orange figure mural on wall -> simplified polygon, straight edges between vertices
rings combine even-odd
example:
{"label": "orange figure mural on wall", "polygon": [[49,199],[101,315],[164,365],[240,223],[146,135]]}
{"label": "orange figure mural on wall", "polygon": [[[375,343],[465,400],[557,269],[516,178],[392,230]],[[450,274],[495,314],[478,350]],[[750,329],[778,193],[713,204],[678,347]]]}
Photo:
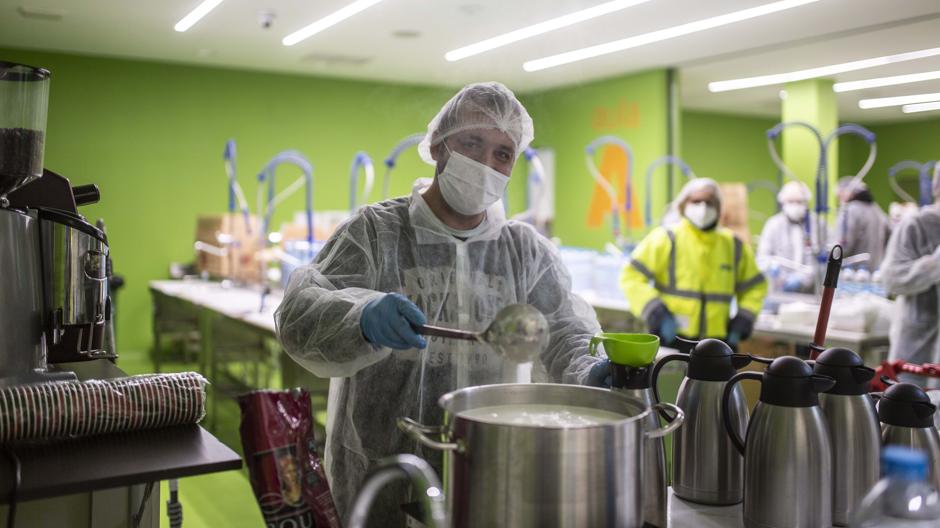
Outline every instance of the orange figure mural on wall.
{"label": "orange figure mural on wall", "polygon": [[[629,173],[628,153],[617,144],[610,144],[603,147],[600,151],[600,163],[596,165],[600,175],[612,188],[616,197],[617,220],[621,230],[621,234],[625,234],[635,228],[643,227],[642,215],[636,199],[636,194],[633,183],[633,175]],[[611,194],[607,188],[599,182],[595,181],[587,215],[586,224],[588,228],[597,228],[607,224],[612,213]]]}

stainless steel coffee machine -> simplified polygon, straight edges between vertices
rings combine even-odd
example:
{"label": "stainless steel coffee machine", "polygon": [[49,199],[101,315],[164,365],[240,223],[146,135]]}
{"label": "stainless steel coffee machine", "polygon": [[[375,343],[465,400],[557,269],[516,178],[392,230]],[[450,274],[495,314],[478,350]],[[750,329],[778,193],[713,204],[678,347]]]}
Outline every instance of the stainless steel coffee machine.
{"label": "stainless steel coffee machine", "polygon": [[98,201],[96,186],[71,187],[68,180],[43,168],[46,115],[50,74],[47,70],[19,64],[0,62],[0,248],[0,385],[4,385],[73,378],[72,373],[47,370],[48,363],[83,360],[115,356],[105,345],[104,337],[111,323],[107,276],[108,244],[103,233],[85,220],[77,211],[78,206]]}

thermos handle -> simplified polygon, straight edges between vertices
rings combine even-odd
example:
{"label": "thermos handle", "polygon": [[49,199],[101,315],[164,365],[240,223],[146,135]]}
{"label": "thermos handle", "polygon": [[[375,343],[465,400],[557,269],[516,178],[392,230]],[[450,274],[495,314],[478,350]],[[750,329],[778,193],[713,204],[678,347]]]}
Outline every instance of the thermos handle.
{"label": "thermos handle", "polygon": [[690,354],[695,347],[698,343],[698,341],[691,340],[687,339],[677,336],[674,340],[672,344],[679,352],[686,354]]}
{"label": "thermos handle", "polygon": [[399,429],[424,446],[439,451],[451,451],[464,452],[459,443],[445,443],[434,440],[426,436],[428,434],[444,434],[444,430],[443,426],[426,426],[406,417],[399,417],[397,420],[397,425]]}
{"label": "thermos handle", "polygon": [[762,373],[748,371],[739,373],[732,377],[726,384],[722,395],[721,406],[722,420],[725,430],[732,442],[743,456],[745,449],[744,440],[739,437],[732,425],[730,404],[734,386],[740,381],[747,379],[762,381],[764,377]]}
{"label": "thermos handle", "polygon": [[651,406],[651,411],[658,411],[661,415],[666,416],[666,409],[670,410],[675,413],[668,425],[649,431],[645,433],[647,438],[659,438],[668,435],[680,427],[684,423],[685,415],[681,408],[673,404],[667,403],[657,403]]}
{"label": "thermos handle", "polygon": [[751,361],[767,365],[769,365],[773,362],[773,358],[767,358],[751,354],[747,355],[750,357]]}
{"label": "thermos handle", "polygon": [[[655,403],[660,403],[661,401],[658,389],[658,376],[660,371],[667,362],[674,361],[682,361],[689,363],[691,355],[679,352],[665,355],[655,363],[650,375],[651,381],[651,386]],[[663,415],[665,419],[667,417]]]}

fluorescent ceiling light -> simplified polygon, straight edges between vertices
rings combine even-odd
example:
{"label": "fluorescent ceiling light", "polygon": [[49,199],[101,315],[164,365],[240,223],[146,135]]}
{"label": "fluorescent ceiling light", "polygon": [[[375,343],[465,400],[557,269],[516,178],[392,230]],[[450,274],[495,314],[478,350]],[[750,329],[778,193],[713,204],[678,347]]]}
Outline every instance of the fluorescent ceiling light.
{"label": "fluorescent ceiling light", "polygon": [[453,62],[532,37],[618,11],[650,1],[651,0],[614,0],[539,23],[516,30],[447,52],[444,56],[446,60]]}
{"label": "fluorescent ceiling light", "polygon": [[786,83],[815,78],[835,75],[841,73],[865,69],[940,55],[940,47],[921,50],[825,66],[785,73],[768,75],[709,83],[708,88],[711,92],[720,92]]}
{"label": "fluorescent ceiling light", "polygon": [[936,101],[940,101],[940,93],[930,93],[926,94],[922,94],[869,99],[863,99],[859,101],[858,105],[860,109],[867,109],[880,108],[892,106],[897,106]]}
{"label": "fluorescent ceiling light", "polygon": [[746,9],[643,34],[529,61],[523,63],[524,71],[532,72],[642,46],[751,19],[816,2],[820,0],[782,0]]}
{"label": "fluorescent ceiling light", "polygon": [[931,102],[906,105],[902,106],[902,113],[913,113],[936,110],[940,110],[940,101]]}
{"label": "fluorescent ceiling light", "polygon": [[380,2],[382,0],[356,0],[335,12],[300,29],[288,35],[281,40],[284,46],[292,46],[326,29],[327,29]]}
{"label": "fluorescent ceiling light", "polygon": [[221,4],[223,0],[205,0],[192,11],[181,19],[174,27],[175,31],[180,32],[184,32],[191,27],[220,4]]}
{"label": "fluorescent ceiling light", "polygon": [[904,84],[940,79],[940,71],[931,71],[927,72],[900,75],[837,83],[834,84],[833,89],[836,92],[844,92]]}

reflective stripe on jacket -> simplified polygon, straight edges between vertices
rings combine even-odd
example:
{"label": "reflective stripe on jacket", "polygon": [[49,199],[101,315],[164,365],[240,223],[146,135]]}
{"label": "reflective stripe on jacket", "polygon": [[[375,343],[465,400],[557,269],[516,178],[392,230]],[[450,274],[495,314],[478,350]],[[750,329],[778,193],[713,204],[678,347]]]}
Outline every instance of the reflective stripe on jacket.
{"label": "reflective stripe on jacket", "polygon": [[631,256],[631,261],[622,271],[620,283],[634,315],[645,318],[649,311],[662,302],[677,319],[679,334],[690,338],[726,338],[732,300],[737,298],[738,313],[754,319],[759,312],[767,291],[767,284],[757,266],[753,251],[749,245],[743,243],[728,229],[720,227],[707,231],[698,230],[684,217],[678,225],[669,228],[657,227],[636,247]]}

